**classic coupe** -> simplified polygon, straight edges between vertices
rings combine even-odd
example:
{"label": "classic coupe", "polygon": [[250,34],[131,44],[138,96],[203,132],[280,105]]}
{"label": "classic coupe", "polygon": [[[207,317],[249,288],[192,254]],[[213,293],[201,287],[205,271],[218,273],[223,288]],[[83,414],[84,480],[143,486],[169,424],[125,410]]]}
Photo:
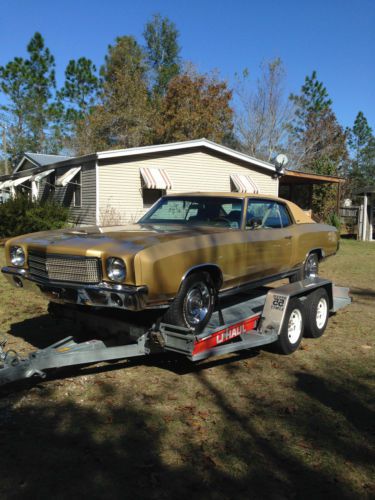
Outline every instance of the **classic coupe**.
{"label": "classic coupe", "polygon": [[108,307],[135,311],[162,308],[163,321],[201,331],[208,322],[219,296],[258,286],[283,278],[298,280],[317,275],[319,260],[336,253],[338,246],[338,233],[335,227],[316,223],[294,203],[275,197],[234,193],[194,193],[164,196],[134,225],[115,227],[87,227],[35,233],[13,238],[6,243],[6,266],[1,271],[14,286],[26,288],[32,286],[53,301],[99,307]]}

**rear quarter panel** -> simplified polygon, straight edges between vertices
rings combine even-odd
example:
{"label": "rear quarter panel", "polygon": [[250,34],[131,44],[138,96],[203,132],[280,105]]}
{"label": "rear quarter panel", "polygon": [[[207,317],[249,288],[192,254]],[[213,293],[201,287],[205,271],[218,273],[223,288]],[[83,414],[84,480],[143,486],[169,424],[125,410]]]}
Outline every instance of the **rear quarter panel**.
{"label": "rear quarter panel", "polygon": [[327,257],[333,255],[337,252],[339,235],[337,230],[335,227],[324,224],[316,224],[305,223],[301,224],[295,224],[293,230],[293,247],[292,268],[301,266],[310,252],[314,250],[321,250],[324,257]]}

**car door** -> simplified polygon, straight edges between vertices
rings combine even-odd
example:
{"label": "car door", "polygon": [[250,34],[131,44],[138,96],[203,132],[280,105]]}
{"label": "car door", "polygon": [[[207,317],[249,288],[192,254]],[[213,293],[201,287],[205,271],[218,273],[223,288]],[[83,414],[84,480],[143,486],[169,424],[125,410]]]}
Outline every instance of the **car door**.
{"label": "car door", "polygon": [[248,202],[246,218],[247,250],[247,272],[249,281],[279,274],[290,269],[292,254],[292,239],[291,220],[286,208],[283,204],[271,199],[263,199],[249,198]]}

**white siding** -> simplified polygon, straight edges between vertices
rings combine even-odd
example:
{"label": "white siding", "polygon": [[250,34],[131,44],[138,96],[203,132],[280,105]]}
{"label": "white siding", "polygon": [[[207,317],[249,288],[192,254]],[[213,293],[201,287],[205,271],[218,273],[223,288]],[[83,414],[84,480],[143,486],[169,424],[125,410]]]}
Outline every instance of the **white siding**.
{"label": "white siding", "polygon": [[228,160],[223,156],[217,156],[201,151],[196,151],[182,154],[177,154],[145,156],[123,162],[119,158],[117,163],[99,165],[99,210],[101,221],[105,218],[107,223],[112,216],[111,224],[138,219],[147,209],[143,207],[142,188],[141,178],[139,170],[142,167],[153,167],[166,169],[172,182],[173,188],[169,193],[204,191],[230,192],[232,189],[230,177],[231,173],[245,173],[251,176],[258,186],[261,194],[278,195],[278,180],[272,178],[272,173],[257,167],[252,167],[243,163]]}

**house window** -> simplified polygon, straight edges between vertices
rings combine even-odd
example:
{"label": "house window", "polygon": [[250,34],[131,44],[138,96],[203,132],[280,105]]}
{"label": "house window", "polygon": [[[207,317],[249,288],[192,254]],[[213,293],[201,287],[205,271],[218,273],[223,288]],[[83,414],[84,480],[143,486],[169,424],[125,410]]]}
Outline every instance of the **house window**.
{"label": "house window", "polygon": [[153,189],[143,188],[143,206],[144,208],[148,208],[152,206],[157,200],[165,194],[165,190],[157,189]]}
{"label": "house window", "polygon": [[76,207],[81,207],[82,203],[82,195],[81,174],[81,170],[74,178],[72,181],[73,189],[73,206]]}

